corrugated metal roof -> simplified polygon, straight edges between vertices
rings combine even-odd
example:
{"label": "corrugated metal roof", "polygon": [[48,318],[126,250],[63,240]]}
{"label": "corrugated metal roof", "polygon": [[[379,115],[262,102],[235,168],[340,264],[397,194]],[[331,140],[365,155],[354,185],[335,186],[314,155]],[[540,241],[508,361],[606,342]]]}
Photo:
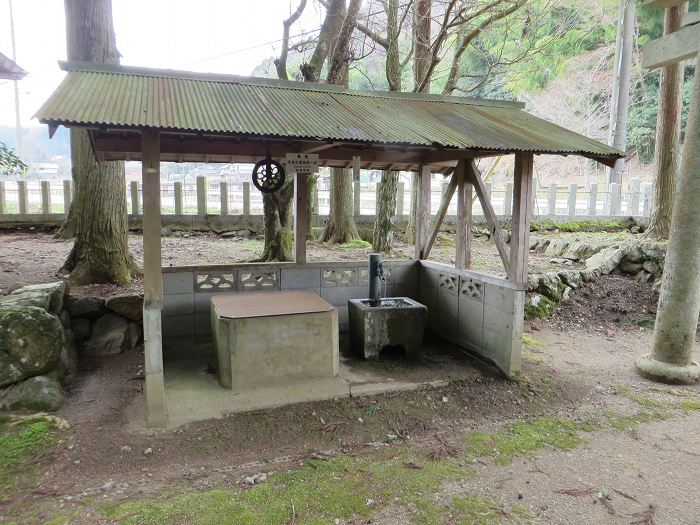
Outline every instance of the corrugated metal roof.
{"label": "corrugated metal roof", "polygon": [[217,75],[105,65],[73,63],[61,65],[68,72],[64,80],[35,116],[43,123],[118,128],[157,128],[165,131],[356,142],[512,152],[519,151],[558,154],[579,154],[592,157],[620,157],[620,152],[608,146],[526,113],[518,102],[486,100],[403,93],[350,91],[334,86],[244,77]]}
{"label": "corrugated metal roof", "polygon": [[0,79],[4,79],[19,80],[26,76],[28,73],[11,59],[2,53],[0,53]]}

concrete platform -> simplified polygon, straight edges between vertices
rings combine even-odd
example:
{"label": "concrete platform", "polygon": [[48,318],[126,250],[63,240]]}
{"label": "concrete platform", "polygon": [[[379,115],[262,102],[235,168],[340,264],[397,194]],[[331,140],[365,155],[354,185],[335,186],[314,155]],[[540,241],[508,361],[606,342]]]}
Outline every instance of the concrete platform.
{"label": "concrete platform", "polygon": [[300,384],[283,386],[265,385],[239,394],[219,386],[213,365],[215,357],[213,345],[209,343],[183,345],[164,352],[165,386],[169,429],[191,422],[222,417],[228,414],[260,410],[309,401],[319,401],[347,397],[358,397],[392,392],[413,390],[423,386],[442,386],[451,381],[493,375],[497,372],[470,357],[457,347],[432,334],[426,334],[424,345],[425,358],[418,362],[399,357],[372,361],[360,360],[352,356],[346,334],[341,334],[340,347],[340,370],[337,378],[305,382]]}

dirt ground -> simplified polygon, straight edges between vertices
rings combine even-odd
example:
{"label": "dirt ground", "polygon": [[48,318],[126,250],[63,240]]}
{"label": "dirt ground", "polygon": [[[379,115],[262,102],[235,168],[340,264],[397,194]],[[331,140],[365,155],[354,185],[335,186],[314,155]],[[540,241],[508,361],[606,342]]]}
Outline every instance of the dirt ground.
{"label": "dirt ground", "polygon": [[[700,386],[668,386],[648,382],[636,374],[632,362],[650,346],[652,330],[634,316],[654,311],[656,298],[649,288],[624,277],[606,276],[562,303],[550,319],[528,323],[522,376],[516,382],[501,377],[482,365],[473,380],[451,383],[447,387],[370,397],[304,404],[190,424],[168,432],[156,433],[126,426],[143,408],[142,351],[81,362],[81,373],[59,415],[72,425],[52,452],[36,458],[34,479],[0,500],[0,522],[93,524],[98,523],[300,523],[367,524],[441,523],[700,524],[700,489],[697,482],[700,459]],[[391,471],[378,492],[372,492],[369,478],[354,488],[364,512],[346,517],[308,516],[299,503],[283,518],[268,519],[263,509],[276,504],[300,471],[322,479],[330,469],[334,485],[342,486],[355,472],[342,461],[362,461],[364,477],[402,454],[411,454],[412,460],[398,463],[399,472]],[[259,518],[245,519],[221,512],[219,506],[247,495],[262,499]],[[573,443],[559,443],[538,425],[555,419],[577,429]],[[397,492],[392,500],[383,493],[419,474],[427,490],[410,485],[410,493]],[[445,464],[452,473],[431,485],[436,466]],[[513,425],[532,425],[533,432],[520,434],[507,430]],[[263,473],[268,478],[251,488],[244,479]],[[321,488],[334,494],[332,485]]]}
{"label": "dirt ground", "polygon": [[[23,284],[46,282],[62,277],[59,271],[72,247],[72,240],[55,239],[52,232],[32,230],[0,230],[0,294],[4,294]],[[176,232],[162,238],[162,257],[164,266],[223,264],[252,261],[263,253],[263,241],[257,238],[225,238],[212,233],[188,233]],[[366,260],[371,248],[342,245],[331,245],[310,241],[307,245],[307,258],[308,262],[321,261]],[[475,237],[473,243],[473,269],[497,275],[504,275],[502,265],[494,244],[483,237]],[[431,260],[450,264],[454,264],[455,253],[453,233],[440,233],[431,254]],[[562,267],[558,264],[550,262],[550,258],[533,252],[530,256],[530,268],[535,274]],[[404,259],[413,257],[414,247],[396,239],[394,250],[384,258]],[[129,250],[141,268],[143,259],[142,238],[140,234],[131,234],[129,240]],[[88,287],[78,293],[99,292],[109,294],[113,287]],[[607,236],[620,234],[590,234],[550,234],[560,236],[567,235],[577,239],[583,236]],[[142,279],[137,275],[129,289],[142,290]]]}

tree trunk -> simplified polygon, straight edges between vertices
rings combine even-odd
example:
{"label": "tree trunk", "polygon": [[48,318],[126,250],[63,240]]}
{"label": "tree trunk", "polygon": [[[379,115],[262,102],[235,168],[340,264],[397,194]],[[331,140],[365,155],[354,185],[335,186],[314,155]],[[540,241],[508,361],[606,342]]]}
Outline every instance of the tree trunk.
{"label": "tree trunk", "polygon": [[376,209],[376,217],[373,234],[373,251],[389,253],[391,250],[393,238],[394,222],[398,184],[398,172],[392,171],[384,171],[379,184],[378,199]]}
{"label": "tree trunk", "polygon": [[[656,172],[654,205],[646,235],[650,237],[660,239],[668,238],[671,220],[676,179],[680,154],[680,143],[683,73],[684,67],[681,61],[662,68],[660,79],[659,104],[655,148],[655,162]],[[665,10],[664,29],[664,36],[680,30],[682,17],[686,9],[682,6],[675,6]]]}
{"label": "tree trunk", "polygon": [[294,257],[293,251],[292,212],[292,198],[294,194],[293,178],[288,178],[278,192],[263,194],[263,202],[265,237],[263,254],[258,261],[292,261]]}
{"label": "tree trunk", "polygon": [[359,239],[360,237],[354,221],[354,210],[352,194],[352,171],[342,168],[331,168],[330,206],[329,215],[325,230],[321,238],[321,242],[338,243],[344,243]]}
{"label": "tree trunk", "polygon": [[[77,284],[113,282],[119,284],[127,284],[131,279],[131,273],[136,267],[128,252],[128,232],[124,162],[95,162],[87,132],[82,130],[71,130],[71,156],[75,195],[66,223],[59,234],[64,238],[75,236],[74,246],[63,268],[71,273],[71,281]],[[117,49],[112,19],[111,0],[65,0],[67,47],[68,59],[102,63],[118,63],[120,55]]]}
{"label": "tree trunk", "polygon": [[306,210],[307,232],[307,240],[315,240],[315,235],[313,231],[313,218],[314,212],[318,214],[317,203],[314,198],[314,191],[317,185],[318,175],[308,175],[307,192],[307,205]]}
{"label": "tree trunk", "polygon": [[637,366],[644,374],[661,380],[686,382],[697,381],[700,374],[700,367],[692,362],[692,356],[700,311],[700,206],[700,108],[700,72],[696,71],[683,155],[677,182],[677,190],[673,207],[670,236],[662,280],[651,355],[637,361]]}

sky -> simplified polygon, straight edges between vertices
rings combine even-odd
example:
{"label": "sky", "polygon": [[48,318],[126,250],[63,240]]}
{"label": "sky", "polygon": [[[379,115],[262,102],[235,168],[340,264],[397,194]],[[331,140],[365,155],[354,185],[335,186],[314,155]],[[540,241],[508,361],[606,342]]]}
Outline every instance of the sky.
{"label": "sky", "polygon": [[[118,49],[122,55],[121,63],[125,65],[247,75],[261,62],[277,53],[282,32],[282,22],[297,5],[297,0],[112,0],[114,23]],[[57,62],[66,59],[64,0],[11,0],[14,15],[17,63],[30,74],[19,83],[21,122],[22,127],[39,126],[31,117],[58,85],[63,77]],[[0,126],[15,126],[13,82],[0,80]],[[9,8],[10,0],[0,0],[0,52],[12,57]],[[292,35],[319,28],[321,15],[314,2],[309,2],[303,17],[292,27]]]}

